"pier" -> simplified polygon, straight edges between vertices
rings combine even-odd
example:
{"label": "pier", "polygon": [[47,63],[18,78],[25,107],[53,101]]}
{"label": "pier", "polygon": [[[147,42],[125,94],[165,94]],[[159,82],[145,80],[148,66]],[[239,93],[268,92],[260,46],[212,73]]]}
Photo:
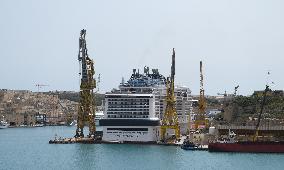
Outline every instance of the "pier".
{"label": "pier", "polygon": [[[215,128],[218,130],[219,134],[223,135],[228,133],[229,129],[233,131],[239,135],[253,135],[255,132],[255,126],[243,126],[229,125],[231,126],[225,125],[219,125]],[[275,136],[275,134],[279,136],[283,136],[284,134],[284,126],[279,126],[281,125],[275,126],[264,126],[264,125],[259,127],[259,133],[263,135],[274,134]]]}
{"label": "pier", "polygon": [[[181,147],[183,140],[180,140],[179,142],[173,143],[175,142],[170,143],[158,142],[140,142],[134,141],[136,142],[124,141],[104,141],[100,139],[88,138],[89,137],[79,138],[61,138],[59,137],[49,141],[49,144],[77,144],[75,143],[84,144],[124,144],[143,145],[151,145],[170,146],[174,146]],[[198,147],[189,150],[198,151],[208,151],[208,145],[198,145]]]}
{"label": "pier", "polygon": [[76,143],[89,144],[99,144],[103,142],[100,140],[96,140],[93,138],[60,138],[58,139],[51,140],[50,139],[49,144],[72,144]]}

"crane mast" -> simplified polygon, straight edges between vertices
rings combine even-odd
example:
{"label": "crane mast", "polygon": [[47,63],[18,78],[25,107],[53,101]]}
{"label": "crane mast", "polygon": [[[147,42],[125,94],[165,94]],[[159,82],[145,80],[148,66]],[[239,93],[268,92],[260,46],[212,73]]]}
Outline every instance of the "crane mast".
{"label": "crane mast", "polygon": [[93,89],[96,88],[96,82],[94,78],[95,71],[94,70],[94,64],[93,60],[89,58],[88,53],[85,36],[86,36],[86,31],[87,30],[83,29],[80,34],[79,43],[79,50],[78,59],[81,71],[80,73],[79,73],[81,77],[80,92],[80,98],[78,111],[77,126],[75,137],[77,138],[80,137],[84,137],[84,135],[83,130],[86,123],[88,122],[89,128],[89,135],[87,136],[91,137],[96,134],[95,133],[96,129],[95,128],[95,123],[94,119],[95,115],[95,101],[93,93]]}
{"label": "crane mast", "polygon": [[267,92],[269,91],[269,87],[267,84],[266,87],[263,93],[263,98],[262,100],[260,113],[259,113],[256,126],[255,129],[255,135],[253,137],[253,141],[256,141],[258,136],[260,123],[262,114],[263,114],[263,111],[266,100]]}
{"label": "crane mast", "polygon": [[204,92],[203,82],[203,78],[202,61],[200,61],[200,88],[199,103],[198,112],[195,122],[195,129],[198,129],[199,127],[199,125],[203,125],[207,126],[207,122],[205,120],[205,112],[206,106]]}
{"label": "crane mast", "polygon": [[174,129],[175,131],[175,137],[176,139],[180,138],[180,128],[179,124],[178,119],[176,108],[176,100],[174,92],[174,85],[175,67],[175,49],[173,48],[172,60],[171,71],[171,76],[167,78],[166,85],[167,90],[166,101],[166,109],[162,120],[161,131],[161,140],[164,141],[165,141],[165,136],[167,129]]}
{"label": "crane mast", "polygon": [[239,86],[238,84],[234,89],[234,96],[237,96],[237,93]]}

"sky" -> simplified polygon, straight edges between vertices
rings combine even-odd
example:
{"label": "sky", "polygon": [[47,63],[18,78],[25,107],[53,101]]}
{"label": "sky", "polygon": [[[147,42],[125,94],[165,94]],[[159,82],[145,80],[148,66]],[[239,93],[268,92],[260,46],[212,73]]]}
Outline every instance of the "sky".
{"label": "sky", "polygon": [[[284,1],[278,0],[213,0],[107,0],[103,1],[99,0],[80,1],[74,0],[0,0],[0,60],[0,89],[24,89],[37,91],[36,84],[44,84],[49,86],[42,87],[41,91],[61,90],[70,91],[78,91],[80,82],[79,76],[78,49],[78,41],[81,29],[87,29],[86,37],[89,56],[95,61],[96,76],[101,73],[101,82],[99,86],[99,92],[103,93],[109,91],[113,88],[117,88],[123,76],[126,81],[131,76],[133,68],[139,68],[142,72],[144,65],[153,68],[158,68],[161,74],[168,76],[170,72],[172,48],[176,49],[176,84],[189,87],[194,95],[199,93],[199,60],[203,61],[205,95],[214,95],[221,92],[233,93],[235,86],[240,85],[238,94],[249,95],[255,90],[263,90],[267,82],[272,86],[270,88],[283,90],[284,84],[284,24],[283,20],[284,12]],[[268,70],[271,74],[267,75]]]}

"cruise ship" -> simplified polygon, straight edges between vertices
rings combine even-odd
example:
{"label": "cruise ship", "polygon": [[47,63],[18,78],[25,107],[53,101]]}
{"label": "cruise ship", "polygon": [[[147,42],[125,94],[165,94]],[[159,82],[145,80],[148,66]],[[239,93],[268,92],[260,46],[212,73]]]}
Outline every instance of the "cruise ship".
{"label": "cruise ship", "polygon": [[[146,142],[153,143],[160,140],[160,123],[166,108],[166,78],[159,73],[158,69],[153,69],[151,74],[148,67],[144,67],[144,72],[139,74],[139,70],[133,69],[133,72],[130,78],[127,82],[122,81],[118,89],[113,89],[112,91],[105,94],[105,101],[104,118],[100,120],[100,124],[103,128],[103,140],[107,142]],[[189,120],[189,113],[192,112],[191,99],[191,92],[189,88],[183,87],[175,87],[175,93],[177,101],[176,105],[179,121],[181,128],[181,134],[186,133],[188,118]],[[171,132],[166,135],[170,136]]]}

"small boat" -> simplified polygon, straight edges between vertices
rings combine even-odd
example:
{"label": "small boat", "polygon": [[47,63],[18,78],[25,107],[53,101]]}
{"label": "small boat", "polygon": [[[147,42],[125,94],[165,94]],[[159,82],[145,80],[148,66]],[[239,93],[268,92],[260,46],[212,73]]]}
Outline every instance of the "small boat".
{"label": "small boat", "polygon": [[70,126],[77,126],[77,120],[73,120],[69,125]]}
{"label": "small boat", "polygon": [[187,150],[195,150],[199,147],[198,146],[194,144],[195,143],[189,141],[185,141],[181,146],[182,149]]}
{"label": "small boat", "polygon": [[190,140],[188,135],[181,146],[182,149],[187,150],[196,150],[198,147],[199,146],[195,144],[191,141]]}
{"label": "small boat", "polygon": [[35,124],[34,127],[43,127],[45,125],[41,124]]}
{"label": "small boat", "polygon": [[9,127],[9,124],[5,121],[4,116],[2,116],[2,120],[0,122],[0,129],[5,129]]}
{"label": "small boat", "polygon": [[21,124],[20,127],[27,127],[27,125]]}

